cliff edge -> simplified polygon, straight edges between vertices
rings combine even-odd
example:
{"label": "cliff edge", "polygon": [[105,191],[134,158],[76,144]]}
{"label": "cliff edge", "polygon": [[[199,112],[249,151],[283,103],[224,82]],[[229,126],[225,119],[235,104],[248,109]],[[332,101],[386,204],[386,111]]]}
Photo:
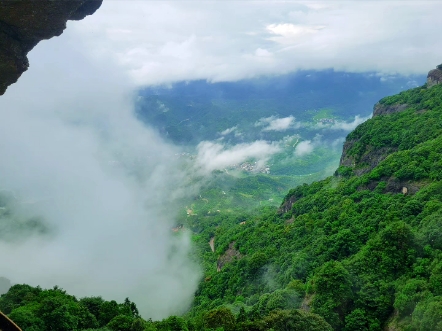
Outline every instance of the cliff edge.
{"label": "cliff edge", "polygon": [[[355,175],[361,175],[370,171],[375,167],[390,154],[397,151],[402,148],[397,142],[399,138],[395,137],[392,142],[380,144],[373,146],[368,143],[371,139],[357,135],[358,129],[356,129],[355,133],[351,133],[347,138],[343,147],[343,152],[340,161],[340,166],[353,168]],[[395,116],[394,114],[401,113],[413,109],[419,114],[425,113],[430,104],[422,101],[422,96],[426,91],[434,86],[442,84],[442,64],[428,73],[426,85],[413,90],[416,92],[411,96],[405,91],[395,96],[383,98],[373,107],[373,119],[383,121],[380,117],[388,115]],[[382,136],[383,132],[377,132],[376,136]],[[403,142],[402,145],[407,145]]]}
{"label": "cliff edge", "polygon": [[442,64],[440,65],[438,65],[437,68],[430,71],[427,76],[427,87],[431,87],[435,85],[442,84]]}
{"label": "cliff edge", "polygon": [[42,0],[37,1],[25,0],[0,0],[0,95],[4,94],[8,86],[16,82],[23,72],[26,71],[29,65],[27,57],[28,52],[42,40],[49,39],[55,36],[61,35],[66,26],[67,20],[80,20],[89,15],[93,14],[102,4],[102,0],[72,0],[64,1]]}

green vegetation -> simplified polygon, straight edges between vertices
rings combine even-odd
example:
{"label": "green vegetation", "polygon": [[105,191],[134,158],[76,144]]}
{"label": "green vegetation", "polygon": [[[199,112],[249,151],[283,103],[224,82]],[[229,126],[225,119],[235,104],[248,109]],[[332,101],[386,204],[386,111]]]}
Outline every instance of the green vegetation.
{"label": "green vegetation", "polygon": [[[271,309],[289,307],[293,309],[307,307],[324,318],[336,330],[382,330],[388,323],[404,330],[436,330],[442,325],[440,312],[441,302],[442,221],[442,85],[429,89],[417,88],[380,101],[385,104],[408,104],[408,109],[401,112],[373,118],[360,126],[347,138],[355,142],[348,152],[355,160],[354,166],[338,168],[336,176],[291,190],[285,198],[280,211],[269,208],[253,215],[231,216],[212,229],[215,245],[215,253],[210,252],[207,235],[197,237],[204,259],[205,281],[200,284],[190,316],[195,316],[206,310],[226,306],[235,311],[241,309],[260,315],[268,313]],[[369,157],[380,148],[390,151],[380,157]],[[364,162],[370,160],[369,168]]]}
{"label": "green vegetation", "polygon": [[442,84],[427,89],[425,85],[379,101],[384,106],[407,104],[404,111],[376,117],[359,126],[346,140],[350,143],[345,155],[353,160],[350,166],[341,166],[332,177],[295,187],[286,194],[279,209],[269,204],[254,210],[230,208],[232,196],[246,204],[250,200],[267,198],[268,188],[285,190],[284,178],[261,176],[247,177],[231,186],[225,202],[220,198],[221,184],[227,177],[220,173],[217,184],[209,188],[193,206],[193,215],[183,215],[186,225],[192,229],[197,257],[204,268],[204,276],[199,286],[191,309],[183,316],[172,316],[161,321],[146,321],[139,317],[136,306],[128,299],[122,304],[97,298],[76,299],[60,289],[44,290],[24,285],[16,285],[0,298],[0,307],[26,331],[53,330],[206,330],[311,330],[380,331],[384,329],[410,331],[442,330]]}
{"label": "green vegetation", "polygon": [[0,310],[9,315],[23,330],[42,331],[50,330],[57,331],[74,331],[78,330],[99,331],[171,331],[214,330],[222,329],[227,331],[242,330],[265,330],[272,328],[277,331],[294,330],[311,330],[315,331],[332,330],[328,324],[318,315],[295,310],[275,310],[265,315],[257,317],[246,314],[243,309],[236,317],[229,309],[223,307],[206,312],[194,319],[171,316],[161,321],[144,320],[139,315],[136,305],[127,298],[124,302],[119,304],[115,301],[106,301],[99,297],[89,297],[78,299],[57,287],[47,290],[27,285],[14,285],[9,291],[0,298]]}

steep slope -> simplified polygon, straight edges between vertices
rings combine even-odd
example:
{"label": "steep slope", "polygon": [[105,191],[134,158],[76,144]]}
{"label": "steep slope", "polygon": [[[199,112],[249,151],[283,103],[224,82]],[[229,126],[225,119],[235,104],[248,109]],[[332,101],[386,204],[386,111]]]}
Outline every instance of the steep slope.
{"label": "steep slope", "polygon": [[34,1],[12,0],[2,1],[0,3],[0,95],[4,94],[8,86],[16,82],[22,73],[27,70],[29,63],[26,55],[36,44],[42,40],[51,38],[60,35],[66,27],[67,20],[80,20],[87,16],[92,14],[101,6],[102,0],[81,0],[59,1],[44,0]]}
{"label": "steep slope", "polygon": [[[425,85],[381,100],[374,110],[384,107],[395,110],[378,113],[347,136],[340,167],[335,175],[319,182],[297,187],[288,193],[279,211],[268,210],[265,214],[250,217],[242,224],[243,218],[226,226],[219,224],[212,232],[217,243],[216,254],[205,254],[206,278],[198,290],[192,315],[219,305],[227,305],[234,310],[242,307],[254,314],[265,314],[273,308],[300,308],[320,315],[336,330],[411,330],[436,330],[442,327],[442,202],[442,84]],[[220,272],[216,272],[216,261],[234,248],[237,257],[224,264]]]}

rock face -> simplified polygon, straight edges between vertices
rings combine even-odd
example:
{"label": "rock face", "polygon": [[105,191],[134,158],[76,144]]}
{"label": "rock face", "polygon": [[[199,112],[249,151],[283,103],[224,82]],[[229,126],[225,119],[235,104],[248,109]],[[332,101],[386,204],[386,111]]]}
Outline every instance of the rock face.
{"label": "rock face", "polygon": [[408,106],[407,104],[384,105],[379,103],[378,103],[374,106],[373,113],[373,117],[384,115],[386,115],[398,112],[405,110]]}
{"label": "rock face", "polygon": [[437,69],[434,69],[429,72],[427,76],[427,87],[431,87],[442,83],[442,65],[439,65]]}
{"label": "rock face", "polygon": [[220,272],[223,266],[228,263],[232,262],[235,259],[240,259],[242,258],[242,254],[238,251],[235,248],[235,241],[234,241],[229,244],[229,247],[223,255],[219,257],[218,261],[217,262],[217,271]]}
{"label": "rock face", "polygon": [[21,331],[21,329],[11,320],[5,315],[1,312],[0,313],[0,330],[3,331]]}
{"label": "rock face", "polygon": [[290,196],[290,198],[284,201],[281,205],[278,211],[279,214],[284,214],[288,212],[292,209],[293,204],[298,200],[296,196],[294,195],[292,196]]}
{"label": "rock face", "polygon": [[102,4],[102,0],[67,0],[63,1],[43,0],[36,1],[28,0],[0,0],[0,95],[4,94],[7,87],[16,82],[22,73],[27,70],[29,65],[27,57],[27,53],[42,40],[49,39],[55,36],[59,36],[66,27],[67,20],[81,20],[86,16],[94,13]]}
{"label": "rock face", "polygon": [[374,168],[389,155],[397,151],[397,148],[389,147],[384,147],[367,151],[359,160],[356,160],[349,152],[357,141],[349,140],[344,143],[343,150],[340,161],[340,166],[350,167],[355,168],[356,164],[364,166],[354,170],[354,174],[359,176],[364,174],[370,171]]}

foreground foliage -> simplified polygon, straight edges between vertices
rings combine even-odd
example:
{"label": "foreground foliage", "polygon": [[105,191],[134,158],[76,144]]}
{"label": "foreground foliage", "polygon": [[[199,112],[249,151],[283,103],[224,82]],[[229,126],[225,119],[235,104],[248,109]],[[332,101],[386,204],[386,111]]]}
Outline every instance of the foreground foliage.
{"label": "foreground foliage", "polygon": [[45,330],[62,331],[88,330],[103,331],[176,331],[209,330],[222,329],[227,331],[242,330],[251,330],[262,331],[271,328],[276,331],[295,330],[310,330],[314,331],[327,330],[332,330],[330,326],[318,315],[296,310],[275,310],[263,316],[251,316],[243,310],[236,316],[228,309],[223,307],[206,312],[194,318],[185,319],[177,316],[171,316],[161,321],[144,320],[140,317],[136,305],[128,299],[120,304],[114,301],[106,301],[99,297],[90,297],[79,299],[56,287],[47,290],[27,285],[14,285],[9,291],[0,298],[0,310],[6,313],[25,331],[41,331]]}

